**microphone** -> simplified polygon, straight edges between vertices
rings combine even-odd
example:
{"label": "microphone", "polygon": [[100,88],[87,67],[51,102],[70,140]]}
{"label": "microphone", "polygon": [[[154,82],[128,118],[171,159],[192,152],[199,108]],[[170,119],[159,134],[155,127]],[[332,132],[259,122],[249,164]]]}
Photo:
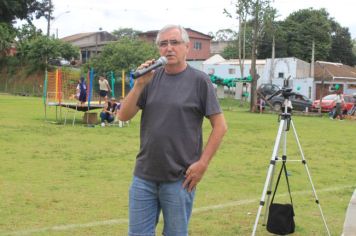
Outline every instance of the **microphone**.
{"label": "microphone", "polygon": [[166,57],[162,56],[151,65],[146,68],[139,70],[135,71],[133,75],[133,78],[136,79],[159,67],[162,66],[166,65],[168,61]]}

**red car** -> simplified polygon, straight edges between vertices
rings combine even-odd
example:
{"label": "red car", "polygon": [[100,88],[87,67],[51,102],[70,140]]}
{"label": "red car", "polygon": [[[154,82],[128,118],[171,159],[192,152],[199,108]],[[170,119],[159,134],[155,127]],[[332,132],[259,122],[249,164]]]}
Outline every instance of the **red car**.
{"label": "red car", "polygon": [[[336,94],[331,94],[322,98],[322,103],[321,108],[322,112],[328,112],[332,111],[335,107],[335,102],[334,100],[336,96]],[[344,114],[346,114],[353,106],[355,102],[355,98],[351,95],[342,94],[343,97],[345,102],[344,103],[342,109]],[[318,111],[318,110],[320,106],[320,100],[315,100],[312,105],[311,109],[314,111]]]}

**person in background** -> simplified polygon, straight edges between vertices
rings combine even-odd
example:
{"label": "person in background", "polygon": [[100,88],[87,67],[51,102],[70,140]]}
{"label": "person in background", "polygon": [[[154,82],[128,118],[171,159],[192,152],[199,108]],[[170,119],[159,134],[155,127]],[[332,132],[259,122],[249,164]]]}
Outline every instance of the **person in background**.
{"label": "person in background", "polygon": [[263,98],[259,97],[257,101],[258,106],[260,113],[264,113],[263,112],[265,109],[266,102],[265,101]]}
{"label": "person in background", "polygon": [[82,107],[86,101],[87,95],[87,88],[86,86],[84,77],[81,77],[76,88],[77,93],[76,94],[77,99],[80,101],[81,105]]}
{"label": "person in background", "polygon": [[107,80],[104,76],[99,76],[99,81],[98,79],[99,85],[99,104],[101,104],[101,101],[103,98],[106,103],[108,100],[108,93],[111,92],[111,88]]}
{"label": "person in background", "polygon": [[117,105],[116,100],[113,96],[110,101],[105,102],[104,107],[101,113],[100,114],[101,122],[101,126],[104,127],[105,127],[106,123],[112,123],[115,119],[116,114],[117,110]]}
{"label": "person in background", "polygon": [[[193,206],[194,197],[198,184],[202,179],[227,130],[227,126],[212,84],[208,75],[188,65],[186,59],[189,49],[189,36],[183,27],[176,25],[168,25],[159,31],[156,41],[160,55],[167,57],[167,64],[136,79],[133,88],[125,98],[118,113],[118,119],[124,121],[130,120],[141,110],[140,150],[137,155],[133,178],[129,193],[129,235],[154,235],[161,211],[164,219],[163,235],[174,236],[183,236],[188,235],[188,226]],[[205,116],[209,120],[212,129],[204,148],[203,143],[202,125]],[[153,64],[155,60],[148,60],[137,68],[142,69]]]}
{"label": "person in background", "polygon": [[334,114],[333,115],[332,119],[338,118],[336,117],[339,116],[339,119],[342,120],[343,120],[343,116],[342,112],[343,113],[342,109],[344,102],[344,101],[341,90],[337,90],[337,93],[335,98],[334,99],[336,105]]}

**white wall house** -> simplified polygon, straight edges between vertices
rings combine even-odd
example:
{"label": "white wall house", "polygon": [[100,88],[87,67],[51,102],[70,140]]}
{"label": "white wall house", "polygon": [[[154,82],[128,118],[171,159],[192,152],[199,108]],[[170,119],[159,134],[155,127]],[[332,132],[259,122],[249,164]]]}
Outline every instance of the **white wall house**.
{"label": "white wall house", "polygon": [[[224,78],[240,78],[250,76],[251,60],[245,60],[244,65],[244,70],[243,75],[241,75],[240,66],[239,60],[237,59],[226,60],[222,57],[217,54],[203,62],[203,71],[209,74],[213,74],[219,77]],[[235,99],[241,99],[242,92],[246,92],[250,93],[250,84],[237,83],[237,86],[235,92]],[[264,70],[266,60],[257,60],[256,65],[257,73],[261,75]],[[224,95],[219,94],[219,98]]]}
{"label": "white wall house", "polygon": [[[338,63],[316,61],[313,69],[314,73],[311,77],[311,64],[302,60],[292,57],[287,58],[275,58],[272,63],[272,59],[260,60],[256,60],[256,66],[257,72],[260,76],[257,82],[257,86],[263,83],[272,83],[283,87],[285,79],[289,78],[289,87],[296,91],[313,100],[320,98],[321,85],[324,83],[323,96],[336,92],[331,88],[337,84],[345,94],[352,94],[356,93],[356,68]],[[202,70],[207,73],[211,73],[219,77],[226,78],[237,78],[246,77],[250,74],[251,60],[245,60],[243,77],[241,76],[239,64],[239,59],[226,60],[217,54],[203,62]],[[235,92],[235,99],[241,99],[242,90],[246,89],[250,93],[250,88],[248,83],[246,88],[242,86],[242,83],[238,83]]]}
{"label": "white wall house", "polygon": [[[212,73],[216,75],[217,76],[225,78],[237,78],[246,77],[250,75],[251,61],[250,59],[246,59],[244,62],[244,71],[243,75],[241,75],[239,59],[235,59],[225,60],[224,58],[217,54],[218,55],[215,55],[203,62],[203,71],[207,73]],[[266,60],[258,60],[257,59],[256,64],[257,73],[261,75],[263,72],[265,66]]]}
{"label": "white wall house", "polygon": [[267,59],[265,69],[259,81],[258,80],[258,85],[262,83],[269,83],[271,82],[280,86],[283,87],[284,80],[289,78],[289,85],[293,90],[298,92],[306,96],[311,99],[314,99],[315,96],[314,91],[314,79],[310,75],[310,63],[304,61],[293,57],[287,58],[278,58],[274,59],[272,64],[272,59]]}
{"label": "white wall house", "polygon": [[[276,84],[282,87],[285,79],[289,78],[289,87],[298,92],[310,98],[314,98],[313,80],[310,76],[310,65],[311,64],[293,57],[289,58],[276,58],[272,64],[272,59],[260,60],[256,60],[256,65],[257,73],[260,77],[257,82],[257,86],[263,83],[271,83]],[[237,59],[226,60],[219,55],[214,55],[203,63],[203,71],[209,74],[213,74],[223,78],[238,78],[250,76],[251,60],[245,60],[244,67],[244,74],[241,76],[239,60]],[[236,100],[241,98],[241,91],[243,90],[242,83],[238,83],[235,95]]]}

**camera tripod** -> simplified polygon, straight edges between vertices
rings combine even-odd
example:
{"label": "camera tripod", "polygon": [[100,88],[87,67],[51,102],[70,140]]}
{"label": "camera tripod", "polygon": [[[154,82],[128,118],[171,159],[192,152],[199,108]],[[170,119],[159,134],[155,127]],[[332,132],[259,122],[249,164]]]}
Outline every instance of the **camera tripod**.
{"label": "camera tripod", "polygon": [[[321,207],[316,192],[304,155],[301,145],[298,138],[297,133],[292,120],[291,113],[292,108],[290,102],[289,97],[294,94],[290,88],[283,88],[278,94],[282,93],[284,100],[284,107],[282,108],[282,112],[279,117],[279,127],[272,154],[269,166],[265,183],[260,201],[260,203],[256,217],[252,234],[254,236],[256,233],[257,228],[262,209],[266,202],[266,205],[264,217],[264,221],[263,225],[266,225],[270,200],[274,174],[276,163],[279,161],[287,162],[287,133],[291,127],[292,128],[294,135],[299,151],[301,155],[301,161],[304,166],[306,171],[315,197],[315,201],[318,205],[322,219],[326,229],[327,235],[331,236]],[[281,141],[283,141],[283,153],[282,158],[278,157],[278,151],[280,147]],[[265,202],[266,195],[268,195],[267,201]],[[299,161],[298,159],[293,161]]]}

